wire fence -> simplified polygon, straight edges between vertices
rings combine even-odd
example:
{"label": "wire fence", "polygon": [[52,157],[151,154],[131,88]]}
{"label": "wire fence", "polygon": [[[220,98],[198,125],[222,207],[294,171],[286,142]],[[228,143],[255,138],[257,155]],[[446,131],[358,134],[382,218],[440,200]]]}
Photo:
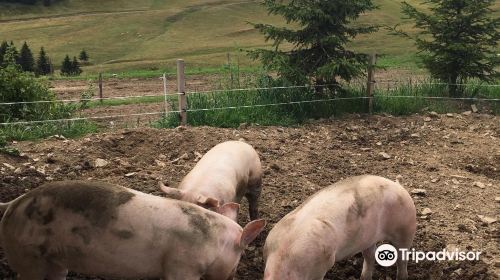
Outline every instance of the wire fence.
{"label": "wire fence", "polygon": [[[0,103],[0,106],[17,105],[44,104],[51,103],[68,103],[91,102],[97,102],[109,100],[126,100],[131,99],[154,98],[163,98],[167,96],[177,96],[185,94],[189,95],[198,94],[226,93],[237,92],[264,91],[268,91],[290,89],[305,89],[324,88],[338,86],[340,84],[324,84],[322,85],[312,85],[290,86],[268,87],[254,87],[234,89],[206,90],[208,91],[187,91],[183,93],[176,92],[174,93],[147,95],[116,96],[112,97],[94,98],[66,99],[45,100],[31,101],[8,102]],[[492,88],[500,87],[500,84],[452,84],[442,83],[420,82],[416,82],[409,86],[440,85],[447,86],[454,85],[459,86],[482,87],[494,87]],[[435,98],[465,100],[471,100],[475,98],[437,97],[432,97]],[[374,81],[375,84],[390,84],[390,81]],[[477,98],[474,100],[486,100],[495,101],[495,99]],[[394,97],[410,97],[408,96],[391,96]],[[426,98],[423,95],[422,98]]]}
{"label": "wire fence", "polygon": [[[324,98],[305,100],[292,100],[276,102],[270,102],[259,104],[240,104],[236,105],[230,104],[226,106],[190,107],[183,110],[173,110],[175,101],[167,100],[168,97],[187,95],[189,100],[189,96],[204,95],[212,95],[213,100],[217,99],[218,94],[229,94],[233,93],[246,94],[292,90],[324,88],[334,86],[338,86],[338,84],[290,86],[266,87],[254,87],[231,89],[200,91],[188,91],[184,93],[166,93],[159,95],[144,95],[120,96],[101,98],[66,99],[56,100],[47,100],[20,102],[12,102],[0,103],[0,106],[27,105],[37,104],[58,103],[97,102],[105,100],[121,100],[151,98],[158,98],[157,103],[161,103],[165,102],[165,107],[161,111],[115,114],[109,114],[101,116],[86,116],[70,118],[49,119],[45,120],[16,121],[0,123],[0,126],[19,125],[33,125],[45,123],[71,122],[75,121],[94,120],[100,120],[148,116],[162,116],[167,117],[173,114],[178,114],[184,112],[203,112],[229,110],[283,106],[292,105],[300,105],[320,103],[327,103],[354,100],[365,100],[381,98],[398,99],[441,100],[449,100],[475,102],[490,102],[495,103],[500,101],[500,98],[464,97],[433,96],[413,95],[402,95],[380,94],[371,97],[367,96],[337,97],[339,96]],[[420,85],[439,85],[448,86],[451,84],[441,83],[414,83],[413,86]],[[474,84],[473,87],[500,87],[500,85],[484,84]],[[380,81],[376,83],[386,83],[386,81]],[[213,105],[213,103],[208,102],[207,105]],[[466,85],[464,84],[454,84],[457,85]]]}

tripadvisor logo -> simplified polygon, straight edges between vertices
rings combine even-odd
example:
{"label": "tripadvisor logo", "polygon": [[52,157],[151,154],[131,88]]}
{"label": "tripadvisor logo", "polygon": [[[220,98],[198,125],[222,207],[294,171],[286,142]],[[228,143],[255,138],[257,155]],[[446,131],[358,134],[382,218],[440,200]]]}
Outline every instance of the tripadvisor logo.
{"label": "tripadvisor logo", "polygon": [[472,251],[460,251],[459,249],[451,250],[432,251],[426,252],[413,249],[410,250],[405,248],[399,249],[399,251],[393,246],[389,244],[383,244],[376,249],[375,258],[378,264],[382,266],[387,267],[394,265],[398,259],[405,261],[413,261],[416,263],[427,260],[428,261],[478,261],[482,252]]}

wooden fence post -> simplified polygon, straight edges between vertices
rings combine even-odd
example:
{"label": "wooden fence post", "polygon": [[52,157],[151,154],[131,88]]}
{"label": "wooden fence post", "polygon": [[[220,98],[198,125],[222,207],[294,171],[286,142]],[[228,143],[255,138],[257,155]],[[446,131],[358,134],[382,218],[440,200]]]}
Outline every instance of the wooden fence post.
{"label": "wooden fence post", "polygon": [[163,77],[163,85],[164,95],[165,117],[166,119],[168,116],[168,105],[167,88],[167,80],[166,73],[164,73],[162,79]]}
{"label": "wooden fence post", "polygon": [[373,97],[375,80],[374,79],[374,67],[376,63],[376,54],[371,54],[369,57],[368,70],[367,91],[369,111],[370,114],[374,113],[373,112]]}
{"label": "wooden fence post", "polygon": [[98,83],[99,89],[99,97],[101,104],[103,101],[103,82],[102,73],[99,73],[99,79]]}
{"label": "wooden fence post", "polygon": [[230,53],[227,53],[227,59],[228,67],[230,74],[231,85],[231,89],[233,89],[234,85],[234,79],[232,69],[231,61],[231,57]]}
{"label": "wooden fence post", "polygon": [[180,124],[183,126],[187,125],[187,99],[185,89],[185,67],[184,60],[178,58],[177,63],[177,82],[178,86],[179,102],[180,120]]}

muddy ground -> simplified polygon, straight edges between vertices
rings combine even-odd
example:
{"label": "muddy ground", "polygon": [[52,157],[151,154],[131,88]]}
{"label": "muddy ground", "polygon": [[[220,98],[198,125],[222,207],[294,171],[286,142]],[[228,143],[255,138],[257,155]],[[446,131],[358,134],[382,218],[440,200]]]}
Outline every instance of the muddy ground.
{"label": "muddy ground", "polygon": [[[233,139],[243,139],[254,146],[260,154],[264,170],[264,190],[261,197],[261,214],[269,223],[266,230],[248,249],[239,266],[237,279],[253,280],[260,279],[263,274],[262,248],[268,231],[285,215],[318,190],[343,178],[368,173],[399,180],[407,190],[425,189],[425,195],[413,195],[418,213],[418,227],[414,248],[426,251],[459,248],[463,250],[483,251],[479,262],[427,262],[409,264],[410,279],[498,279],[500,266],[499,241],[500,234],[498,222],[489,224],[477,215],[498,219],[500,187],[500,118],[488,115],[433,115],[429,114],[397,118],[389,116],[349,116],[343,119],[325,120],[291,128],[243,126],[239,129],[224,129],[204,127],[166,130],[142,129],[122,130],[92,135],[76,140],[67,140],[56,137],[45,141],[14,143],[23,155],[19,157],[0,155],[0,201],[8,201],[50,180],[76,179],[105,181],[160,195],[156,187],[159,180],[174,186],[189,172],[199,157],[217,143]],[[328,274],[326,279],[359,279],[362,261],[359,255],[338,263]],[[395,279],[395,269],[378,267],[374,279]],[[0,264],[0,279],[14,279],[3,255]],[[248,222],[245,200],[240,215],[240,225]],[[109,164],[104,167],[94,167],[97,159],[103,159]],[[99,279],[72,275],[69,279]],[[433,213],[424,215],[420,213],[428,207]]]}

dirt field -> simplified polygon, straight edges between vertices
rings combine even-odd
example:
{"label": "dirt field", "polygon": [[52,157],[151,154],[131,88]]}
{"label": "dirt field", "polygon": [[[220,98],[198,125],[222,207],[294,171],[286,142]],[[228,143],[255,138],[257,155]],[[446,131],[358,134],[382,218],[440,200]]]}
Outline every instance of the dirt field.
{"label": "dirt field", "polygon": [[[261,199],[261,214],[269,223],[266,230],[248,249],[239,266],[237,279],[253,280],[262,278],[263,272],[262,248],[267,234],[276,222],[316,191],[343,178],[368,173],[399,180],[409,190],[426,189],[425,195],[413,195],[418,213],[418,227],[414,248],[425,251],[457,248],[483,252],[479,262],[435,262],[409,263],[410,279],[499,279],[500,255],[498,222],[489,224],[480,220],[479,215],[498,219],[500,187],[500,118],[487,115],[417,115],[401,118],[386,116],[361,117],[349,116],[344,119],[323,121],[292,128],[243,126],[240,130],[202,127],[198,128],[163,130],[146,129],[122,130],[90,136],[78,140],[51,139],[44,141],[18,143],[14,145],[23,153],[21,157],[0,156],[0,201],[8,201],[49,180],[78,179],[101,180],[160,195],[156,187],[158,179],[174,187],[194,165],[198,157],[219,142],[242,138],[255,147],[260,154],[264,169],[264,189]],[[362,258],[358,255],[336,264],[325,279],[359,279],[362,263]],[[386,269],[378,267],[374,279],[395,279],[395,268]],[[14,279],[2,254],[0,269],[0,279]],[[248,222],[245,200],[240,215],[240,225]],[[99,168],[93,166],[97,158],[107,160],[108,166]],[[69,279],[99,279],[72,275]],[[421,215],[424,208],[430,208],[433,214]]]}

